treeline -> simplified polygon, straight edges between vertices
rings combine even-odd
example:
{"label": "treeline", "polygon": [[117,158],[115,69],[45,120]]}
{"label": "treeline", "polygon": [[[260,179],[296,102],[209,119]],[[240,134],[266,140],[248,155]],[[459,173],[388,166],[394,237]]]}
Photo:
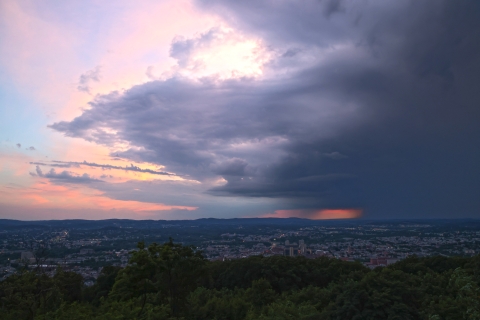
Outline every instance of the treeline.
{"label": "treeline", "polygon": [[94,286],[85,287],[81,276],[72,272],[58,271],[54,277],[49,277],[39,272],[26,271],[8,278],[0,283],[0,319],[113,319],[296,319],[402,319],[453,319],[480,319],[480,256],[469,258],[453,258],[439,257],[421,258],[411,257],[387,267],[370,270],[361,264],[328,258],[308,259],[301,257],[253,257],[222,262],[209,262],[192,247],[179,245],[171,241],[162,245],[152,244],[147,247],[141,242],[138,246],[139,250],[134,252],[126,268],[104,267]]}

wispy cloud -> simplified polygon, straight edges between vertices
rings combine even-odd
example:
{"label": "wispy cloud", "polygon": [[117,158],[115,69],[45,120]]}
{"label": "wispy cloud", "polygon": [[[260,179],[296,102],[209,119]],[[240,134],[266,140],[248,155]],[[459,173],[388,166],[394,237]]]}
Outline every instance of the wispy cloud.
{"label": "wispy cloud", "polygon": [[54,167],[63,168],[80,167],[77,165],[69,164],[57,163],[47,162],[49,163],[43,162],[30,162],[30,164],[40,166],[45,166]]}
{"label": "wispy cloud", "polygon": [[92,167],[111,170],[119,170],[136,172],[153,174],[154,175],[175,176],[175,174],[163,171],[159,171],[150,169],[143,169],[139,167],[132,164],[125,166],[118,166],[107,164],[101,164],[84,161],[82,162],[74,162],[53,160],[49,162],[30,162],[30,164],[37,165],[43,165],[52,167],[56,167],[67,168],[74,167],[78,168],[82,166]]}
{"label": "wispy cloud", "polygon": [[96,66],[93,70],[89,70],[81,75],[80,76],[77,88],[80,91],[90,93],[90,86],[91,82],[99,82],[101,78],[100,71],[101,73],[101,66]]}

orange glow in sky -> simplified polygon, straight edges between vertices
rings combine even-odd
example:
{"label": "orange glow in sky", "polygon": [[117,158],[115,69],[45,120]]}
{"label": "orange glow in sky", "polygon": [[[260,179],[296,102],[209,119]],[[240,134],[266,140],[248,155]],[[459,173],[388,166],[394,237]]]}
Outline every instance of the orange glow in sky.
{"label": "orange glow in sky", "polygon": [[346,209],[305,209],[283,210],[278,210],[273,213],[269,213],[260,217],[286,218],[291,218],[291,217],[308,219],[315,220],[343,219],[351,219],[360,218],[363,213],[363,209],[357,209],[350,208]]}
{"label": "orange glow in sky", "polygon": [[31,188],[0,188],[0,201],[10,205],[18,205],[39,208],[76,209],[76,208],[100,210],[101,211],[117,210],[128,211],[141,216],[145,213],[157,211],[180,210],[196,210],[196,207],[187,206],[165,205],[167,204],[112,199],[105,196],[99,191],[90,189],[86,187],[76,187],[74,188],[60,185],[56,185],[48,182],[35,183]]}

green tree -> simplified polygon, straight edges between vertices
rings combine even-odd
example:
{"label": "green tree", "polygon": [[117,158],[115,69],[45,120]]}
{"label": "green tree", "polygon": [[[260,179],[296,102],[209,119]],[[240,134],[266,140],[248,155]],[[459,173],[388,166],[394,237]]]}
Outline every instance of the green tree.
{"label": "green tree", "polygon": [[165,303],[170,305],[171,311],[174,316],[178,316],[184,308],[188,294],[194,290],[198,285],[199,277],[203,274],[206,261],[202,255],[191,246],[184,246],[180,244],[175,244],[171,238],[170,241],[162,245],[153,243],[147,249],[142,241],[138,245],[138,251],[133,252],[128,266],[118,274],[117,280],[112,290],[111,297],[124,300],[127,300],[133,297],[142,297],[142,305],[139,315],[143,312],[146,303],[150,294],[154,294],[157,299],[156,303],[160,304]]}
{"label": "green tree", "polygon": [[82,297],[82,291],[84,278],[81,275],[73,272],[66,272],[59,268],[53,278],[55,285],[62,295],[63,301],[70,302],[80,301]]}
{"label": "green tree", "polygon": [[377,271],[369,273],[360,281],[356,282],[352,280],[340,286],[333,292],[336,298],[324,312],[331,319],[347,320],[352,319],[389,319],[394,320],[421,319],[420,309],[422,298],[421,291],[418,289],[420,282],[418,278],[414,276],[406,274],[398,270],[393,271],[389,269],[384,268]]}
{"label": "green tree", "polygon": [[480,319],[480,290],[473,276],[468,275],[463,269],[458,268],[451,274],[449,285],[454,291],[454,295],[450,296],[440,296],[438,300],[439,302],[433,305],[433,310],[430,316],[430,319],[455,319],[476,320]]}
{"label": "green tree", "polygon": [[212,289],[207,289],[203,287],[199,287],[189,295],[188,300],[189,318],[195,320],[219,319],[232,320],[240,320],[245,319],[249,311],[253,307],[251,303],[247,301],[244,289],[239,289],[231,290],[224,288],[220,290]]}
{"label": "green tree", "polygon": [[61,294],[55,284],[54,280],[43,274],[39,275],[33,272],[25,272],[21,274],[11,276],[0,284],[0,289],[1,309],[3,319],[33,319],[40,313],[44,313],[53,308],[61,303]]}
{"label": "green tree", "polygon": [[89,302],[96,306],[98,306],[102,297],[107,297],[111,291],[115,283],[116,278],[121,268],[116,266],[106,266],[102,268],[102,269],[96,282],[93,286],[85,288],[83,292],[84,300]]}

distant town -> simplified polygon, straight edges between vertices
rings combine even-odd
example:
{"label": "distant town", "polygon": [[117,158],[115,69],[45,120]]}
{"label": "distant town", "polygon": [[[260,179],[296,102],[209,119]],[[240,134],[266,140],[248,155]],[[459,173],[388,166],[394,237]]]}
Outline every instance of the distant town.
{"label": "distant town", "polygon": [[53,275],[59,267],[82,275],[86,285],[93,285],[103,267],[109,265],[125,267],[128,263],[130,253],[135,250],[138,242],[153,243],[163,243],[172,238],[174,242],[192,246],[210,260],[240,259],[256,255],[270,256],[274,255],[301,256],[311,259],[327,257],[349,261],[358,261],[371,268],[389,265],[409,256],[472,256],[480,253],[480,220],[365,221],[361,220],[317,221],[298,219],[201,219],[184,221],[155,221],[109,220],[95,221],[77,220],[28,222],[11,220],[0,220],[0,281],[25,269],[40,269],[45,273]]}

